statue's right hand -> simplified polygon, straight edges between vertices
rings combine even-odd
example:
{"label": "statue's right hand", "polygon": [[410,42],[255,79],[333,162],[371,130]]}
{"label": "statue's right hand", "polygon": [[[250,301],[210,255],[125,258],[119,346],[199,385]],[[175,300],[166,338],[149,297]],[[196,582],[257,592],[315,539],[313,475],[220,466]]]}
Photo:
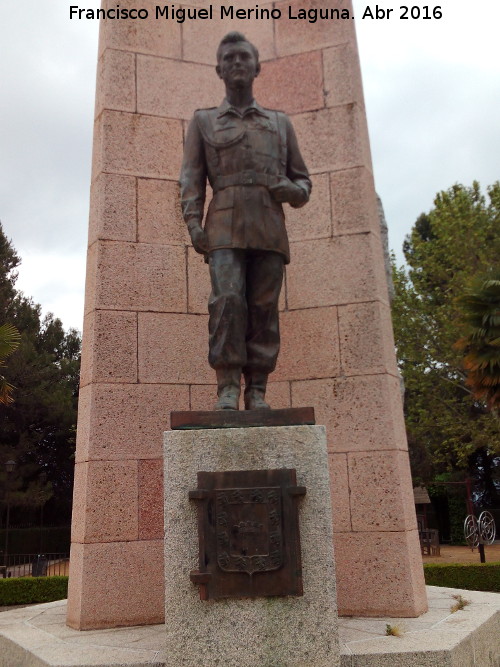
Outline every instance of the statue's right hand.
{"label": "statue's right hand", "polygon": [[190,234],[193,246],[196,252],[203,254],[208,254],[208,241],[206,233],[201,226],[197,225],[192,227]]}

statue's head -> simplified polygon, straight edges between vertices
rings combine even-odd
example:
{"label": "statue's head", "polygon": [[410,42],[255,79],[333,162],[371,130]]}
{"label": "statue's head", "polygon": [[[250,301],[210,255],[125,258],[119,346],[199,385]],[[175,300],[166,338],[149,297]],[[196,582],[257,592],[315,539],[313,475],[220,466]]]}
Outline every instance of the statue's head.
{"label": "statue's head", "polygon": [[217,63],[216,70],[218,75],[227,85],[239,87],[251,84],[253,80],[260,72],[259,54],[257,48],[250,42],[239,32],[233,31],[225,35],[221,41],[217,50]]}

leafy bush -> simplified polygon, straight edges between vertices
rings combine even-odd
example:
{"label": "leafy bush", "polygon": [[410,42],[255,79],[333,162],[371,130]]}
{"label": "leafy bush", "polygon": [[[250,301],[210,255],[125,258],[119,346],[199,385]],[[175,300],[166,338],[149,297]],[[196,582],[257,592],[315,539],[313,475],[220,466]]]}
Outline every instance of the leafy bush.
{"label": "leafy bush", "polygon": [[430,585],[469,590],[495,592],[500,593],[500,561],[495,563],[440,564],[429,563],[424,565],[424,572],[426,584]]}
{"label": "leafy bush", "polygon": [[456,494],[450,493],[448,495],[448,503],[450,522],[450,530],[451,544],[456,545],[465,545],[466,543],[464,539],[464,521],[467,515],[467,511],[465,499]]}
{"label": "leafy bush", "polygon": [[68,576],[50,576],[46,577],[29,577],[0,579],[0,604],[5,606],[47,602],[64,599],[67,597],[68,580]]}

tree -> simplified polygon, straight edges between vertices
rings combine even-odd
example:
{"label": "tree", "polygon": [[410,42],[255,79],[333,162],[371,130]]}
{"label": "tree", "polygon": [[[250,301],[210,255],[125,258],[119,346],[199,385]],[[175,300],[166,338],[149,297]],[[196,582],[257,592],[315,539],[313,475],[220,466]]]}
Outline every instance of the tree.
{"label": "tree", "polygon": [[399,365],[405,384],[405,412],[414,481],[428,483],[437,475],[445,473],[460,477],[473,467],[480,451],[482,466],[485,462],[497,469],[500,462],[500,438],[498,423],[488,410],[484,400],[476,396],[468,385],[461,352],[454,345],[463,334],[463,313],[458,298],[463,295],[475,276],[486,271],[497,262],[500,254],[500,182],[488,188],[488,202],[476,182],[470,187],[457,185],[437,195],[432,210],[418,218],[403,248],[409,268],[394,268],[395,297],[393,303],[393,318]]}
{"label": "tree", "polygon": [[471,387],[476,398],[485,400],[489,408],[497,412],[500,407],[500,273],[498,270],[490,275],[480,277],[466,293],[458,299],[464,314],[464,319],[469,329],[467,336],[459,340],[456,345],[458,349],[464,352],[464,365],[467,372],[467,384]]}
{"label": "tree", "polygon": [[[16,290],[15,285],[20,259],[0,224],[0,325],[7,322],[16,327],[20,335],[18,347],[8,358],[2,371],[7,382],[15,387],[14,401],[8,405],[0,405],[0,462],[13,458],[17,463],[11,482],[13,505],[24,506],[23,516],[30,513],[26,508],[39,506],[53,495],[45,512],[46,521],[69,521],[71,506],[80,359],[80,335],[76,330],[64,331],[61,321],[50,314],[42,318],[40,306]],[[12,515],[16,519],[15,507]],[[0,476],[4,473],[0,466]]]}
{"label": "tree", "polygon": [[[4,366],[6,358],[18,347],[20,338],[19,333],[16,328],[9,324],[6,323],[0,326],[0,368]],[[3,375],[0,375],[0,404],[7,404],[13,402],[12,393],[14,387],[7,381]]]}

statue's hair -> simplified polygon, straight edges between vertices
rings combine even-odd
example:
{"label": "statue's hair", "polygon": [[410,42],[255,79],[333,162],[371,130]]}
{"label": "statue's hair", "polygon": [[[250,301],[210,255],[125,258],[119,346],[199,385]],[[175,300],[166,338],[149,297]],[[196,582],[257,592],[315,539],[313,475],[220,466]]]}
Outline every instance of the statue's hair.
{"label": "statue's hair", "polygon": [[251,47],[258,63],[259,59],[259,53],[256,47],[241,33],[237,31],[231,31],[224,36],[219,45],[217,51],[217,62],[219,62],[221,53],[222,47],[227,44],[231,44],[240,42],[244,42],[248,43]]}

